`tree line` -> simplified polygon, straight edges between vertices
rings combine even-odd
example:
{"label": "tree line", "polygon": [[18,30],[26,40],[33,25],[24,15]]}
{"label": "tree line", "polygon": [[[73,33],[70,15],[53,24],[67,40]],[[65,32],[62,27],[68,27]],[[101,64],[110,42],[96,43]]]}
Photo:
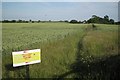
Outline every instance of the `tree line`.
{"label": "tree line", "polygon": [[29,19],[31,20],[6,20],[0,21],[0,22],[5,23],[38,23],[51,22],[70,22],[66,20],[62,21],[63,20],[57,21],[50,21],[52,20],[46,21],[42,21],[40,20],[36,21]]}
{"label": "tree line", "polygon": [[120,24],[120,21],[116,22],[112,19],[111,18],[110,20],[108,15],[105,15],[103,18],[95,15],[92,15],[92,17],[90,19],[82,21],[72,20],[71,19],[70,23],[92,23],[105,24]]}
{"label": "tree line", "polygon": [[92,18],[91,18],[86,22],[91,23],[95,23],[108,24],[114,24],[116,22],[112,19],[109,19],[109,16],[107,15],[104,16],[104,18],[98,17],[100,16],[93,15]]}
{"label": "tree line", "polygon": [[105,24],[120,24],[120,20],[119,22],[115,22],[113,19],[109,19],[109,16],[107,15],[106,14],[103,18],[95,15],[92,15],[92,17],[90,19],[82,21],[73,20],[67,21],[69,20],[59,21],[50,21],[52,20],[46,21],[42,21],[40,20],[36,21],[29,19],[31,20],[3,20],[2,23],[34,23],[47,22],[61,22],[74,23],[92,23]]}

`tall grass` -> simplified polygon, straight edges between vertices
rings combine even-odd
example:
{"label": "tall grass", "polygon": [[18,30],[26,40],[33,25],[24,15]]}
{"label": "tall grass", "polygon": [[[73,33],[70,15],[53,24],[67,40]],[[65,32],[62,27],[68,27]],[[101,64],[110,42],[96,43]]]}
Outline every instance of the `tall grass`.
{"label": "tall grass", "polygon": [[[39,40],[36,42],[33,41],[37,39],[34,39],[32,40],[28,38],[29,39],[24,39],[28,41],[28,42],[31,41],[31,44],[29,44],[25,45],[24,42],[20,45],[24,45],[21,47],[18,45],[17,45],[11,49],[12,48],[7,48],[3,46],[4,47],[3,56],[3,78],[25,78],[26,76],[25,71],[25,67],[23,66],[24,67],[13,68],[12,65],[12,57],[11,53],[12,51],[23,50],[27,48],[27,49],[31,49],[40,48],[42,51],[42,61],[40,64],[30,65],[30,77],[33,78],[44,78],[53,77],[54,75],[58,75],[61,73],[63,73],[69,70],[69,68],[68,68],[71,63],[74,62],[75,57],[76,53],[77,47],[76,48],[77,43],[84,33],[84,27],[88,26],[86,25],[82,25],[84,26],[78,25],[73,25],[67,24],[67,27],[66,24],[62,25],[61,27],[59,26],[56,27],[53,23],[52,25],[54,25],[49,30],[48,29],[49,25],[45,24],[32,24],[33,26],[37,26],[35,27],[31,27],[32,29],[27,28],[26,30],[29,29],[27,33],[25,32],[23,33],[25,37],[26,33],[27,35],[31,32],[29,31],[32,30],[37,27],[38,28],[34,30],[39,32],[42,31],[42,33],[49,36],[50,35],[51,37],[51,33],[54,33],[55,30],[56,31],[55,33],[53,36],[53,38],[55,34],[60,34],[55,38],[57,39],[51,38],[53,39],[48,39],[47,41],[41,42]],[[3,31],[4,33],[3,32],[4,37],[3,39],[4,41],[6,38],[6,42],[4,44],[7,44],[8,39],[8,38],[12,40],[18,40],[18,38],[17,37],[13,37],[14,35],[19,36],[22,34],[17,34],[19,33],[13,30],[20,29],[22,33],[22,31],[24,31],[19,25],[15,27],[12,27],[14,25],[12,24],[8,24],[10,25],[4,24],[7,25],[7,26],[8,31],[11,31],[10,32],[6,33],[6,31]],[[40,37],[36,37],[39,39],[41,36],[36,33],[38,32],[33,32],[35,33],[31,35],[37,35]],[[13,33],[18,33],[11,36],[10,36],[11,38],[8,36]],[[44,26],[41,31],[41,25],[45,25]],[[64,33],[68,33],[67,35],[64,35]],[[34,38],[36,36],[33,36],[29,35]],[[9,29],[13,28],[12,29],[12,31],[9,30]],[[28,27],[28,24],[23,25],[23,26],[27,25]],[[4,27],[3,29],[7,27],[5,25],[5,27],[3,26]],[[43,36],[43,40],[44,38],[46,36]],[[16,44],[16,43],[17,42],[13,43],[12,44]],[[59,29],[60,31],[61,33],[59,33]],[[63,34],[62,32],[63,30],[64,32]],[[64,38],[62,37],[63,35],[64,37]],[[8,45],[10,44],[12,43],[9,43]],[[37,30],[39,29],[40,31]],[[45,32],[46,29],[47,31]],[[16,23],[15,25],[17,25]],[[72,32],[69,32],[70,31]],[[35,43],[32,43],[33,42]]]}
{"label": "tall grass", "polygon": [[96,27],[96,29],[92,29],[91,25],[90,27],[89,25],[85,30],[87,31],[83,37],[78,41],[75,62],[73,62],[70,66],[69,64],[70,69],[69,71],[58,76],[58,78],[68,78],[72,77],[73,78],[77,78],[81,80],[114,80],[118,80],[119,78],[119,74],[120,72],[118,71],[120,68],[119,59],[120,61],[120,56],[118,52],[118,33],[117,28],[118,26],[105,25],[105,28],[104,25],[95,25]]}
{"label": "tall grass", "polygon": [[[117,26],[113,25],[101,25],[96,24],[94,25],[98,28],[94,29],[93,30],[91,24],[82,24],[84,25],[76,24],[55,23],[40,23],[24,24],[20,23],[22,24],[4,24],[3,27],[3,40],[4,44],[3,49],[3,57],[2,74],[3,78],[23,78],[27,77],[25,72],[26,70],[25,66],[21,67],[15,68],[12,67],[12,59],[11,52],[14,51],[27,49],[31,49],[40,48],[42,51],[42,62],[39,64],[34,64],[29,66],[30,70],[30,78],[78,78],[84,80],[98,80],[102,79],[106,80],[111,78],[110,76],[111,74],[115,74],[113,78],[116,77],[117,73],[115,72],[119,66],[120,65],[115,66],[118,62],[119,58],[118,51],[118,31]],[[23,44],[25,43],[23,40],[23,43],[19,43],[18,39],[22,39],[25,37],[24,40],[29,44]],[[17,42],[14,43],[9,43],[8,43],[9,39]],[[11,45],[19,44],[14,47],[13,45],[11,48]],[[22,36],[21,33],[23,34],[22,38],[19,36]],[[16,30],[21,30],[17,32]],[[29,37],[28,35],[30,35],[30,39]],[[46,42],[45,38],[47,38]],[[18,45],[20,44],[21,46]],[[8,46],[10,47],[5,47]]]}
{"label": "tall grass", "polygon": [[113,54],[115,54],[115,56],[118,52],[118,34],[115,32],[113,32],[109,31],[111,32],[99,31],[92,31],[88,32],[87,36],[84,38],[83,43],[84,46],[83,46],[85,50],[85,52],[87,52],[94,56],[98,57],[103,56],[107,56]]}

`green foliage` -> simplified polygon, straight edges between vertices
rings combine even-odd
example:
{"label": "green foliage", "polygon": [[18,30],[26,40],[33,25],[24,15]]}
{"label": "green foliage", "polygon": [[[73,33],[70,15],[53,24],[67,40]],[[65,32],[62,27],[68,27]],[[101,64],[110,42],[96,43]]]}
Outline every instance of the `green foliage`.
{"label": "green foliage", "polygon": [[78,21],[76,20],[71,20],[70,23],[78,23]]}
{"label": "green foliage", "polygon": [[86,22],[89,23],[95,23],[108,24],[114,24],[114,20],[113,19],[109,19],[109,16],[105,15],[104,18],[98,17],[100,16],[93,15],[92,18],[91,18]]}

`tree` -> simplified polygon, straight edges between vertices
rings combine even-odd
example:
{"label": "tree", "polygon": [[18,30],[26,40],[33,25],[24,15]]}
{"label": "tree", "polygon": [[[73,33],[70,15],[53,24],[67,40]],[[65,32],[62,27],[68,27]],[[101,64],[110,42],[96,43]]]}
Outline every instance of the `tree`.
{"label": "tree", "polygon": [[80,23],[82,23],[82,21],[77,22]]}
{"label": "tree", "polygon": [[38,23],[42,21],[38,20]]}
{"label": "tree", "polygon": [[15,20],[10,21],[14,23],[17,21]]}
{"label": "tree", "polygon": [[114,20],[112,19],[109,20],[110,24],[114,24]]}
{"label": "tree", "polygon": [[109,20],[109,16],[105,15],[104,18],[98,17],[100,16],[93,15],[92,18],[91,17],[88,21],[87,19],[87,23],[96,23],[107,24],[111,23],[109,24],[114,24],[114,20],[112,19]]}
{"label": "tree", "polygon": [[11,22],[8,20],[4,20],[1,22],[6,23]]}
{"label": "tree", "polygon": [[109,21],[109,17],[110,16],[106,15],[105,14],[104,19]]}
{"label": "tree", "polygon": [[31,18],[29,21],[30,22],[32,22]]}
{"label": "tree", "polygon": [[100,23],[100,17],[99,17],[95,15],[93,15],[92,18],[91,18],[86,22],[89,23]]}
{"label": "tree", "polygon": [[88,22],[85,20],[81,23],[85,23],[84,24]]}
{"label": "tree", "polygon": [[63,21],[66,22],[70,22],[67,20]]}
{"label": "tree", "polygon": [[87,20],[87,23],[92,23],[92,19],[90,18],[91,19]]}
{"label": "tree", "polygon": [[104,23],[108,24],[109,22],[109,16],[105,15],[104,18]]}
{"label": "tree", "polygon": [[19,19],[18,22],[21,23],[23,21]]}
{"label": "tree", "polygon": [[96,15],[92,15],[92,18],[96,18],[97,16]]}
{"label": "tree", "polygon": [[78,23],[78,21],[76,20],[71,20],[70,23]]}

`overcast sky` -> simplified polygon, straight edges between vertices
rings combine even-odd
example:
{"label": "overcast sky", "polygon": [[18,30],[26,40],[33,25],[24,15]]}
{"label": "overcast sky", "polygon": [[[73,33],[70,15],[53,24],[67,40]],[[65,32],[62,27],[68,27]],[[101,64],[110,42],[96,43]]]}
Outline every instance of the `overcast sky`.
{"label": "overcast sky", "polygon": [[5,19],[10,19],[8,20],[14,19],[18,19],[16,20],[20,19],[29,20],[29,19],[36,20],[70,20],[72,19],[81,20],[81,21],[89,19],[92,15],[96,15],[102,17],[105,15],[109,15],[108,16],[116,21],[118,21],[118,3],[116,2],[3,2],[2,5],[2,18]]}

